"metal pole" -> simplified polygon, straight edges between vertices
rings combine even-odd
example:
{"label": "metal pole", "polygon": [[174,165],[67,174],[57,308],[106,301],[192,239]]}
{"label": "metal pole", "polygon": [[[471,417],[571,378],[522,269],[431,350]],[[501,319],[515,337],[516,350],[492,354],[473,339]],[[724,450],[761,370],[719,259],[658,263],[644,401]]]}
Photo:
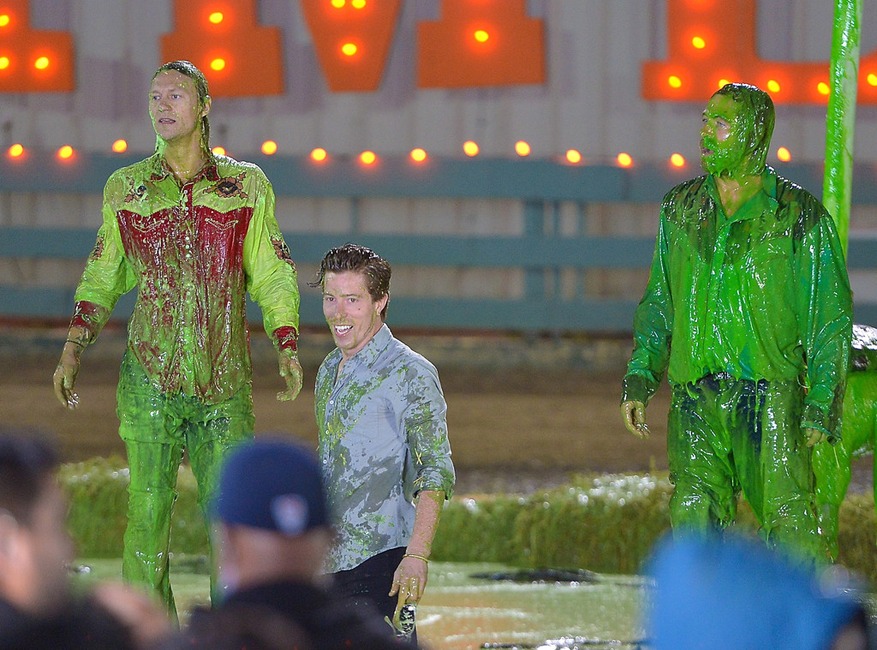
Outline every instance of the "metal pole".
{"label": "metal pole", "polygon": [[830,96],[827,109],[826,130],[825,172],[823,190],[823,203],[835,220],[844,255],[847,251],[853,168],[853,158],[861,24],[862,13],[861,0],[836,0],[830,67]]}

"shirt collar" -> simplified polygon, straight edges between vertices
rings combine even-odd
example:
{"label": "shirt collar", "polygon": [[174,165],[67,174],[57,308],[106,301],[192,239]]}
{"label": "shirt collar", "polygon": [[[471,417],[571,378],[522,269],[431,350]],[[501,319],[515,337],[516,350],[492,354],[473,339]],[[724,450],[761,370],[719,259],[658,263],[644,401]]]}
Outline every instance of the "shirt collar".
{"label": "shirt collar", "polygon": [[[392,334],[388,326],[384,323],[371,339],[367,342],[365,346],[352,357],[350,361],[355,361],[359,364],[369,365],[375,361],[381,352],[385,349],[392,339]],[[339,353],[339,363],[342,357]]]}
{"label": "shirt collar", "polygon": [[[732,221],[750,220],[756,218],[765,213],[775,213],[779,205],[776,199],[777,187],[777,174],[772,167],[766,165],[761,175],[762,183],[761,190],[757,192],[727,220]],[[717,206],[721,206],[717,187],[714,176],[708,175],[709,188]]]}
{"label": "shirt collar", "polygon": [[[169,177],[173,178],[173,173],[163,156],[159,152],[155,152],[149,159],[150,176],[150,180],[159,181]],[[208,161],[202,168],[197,175],[193,177],[192,182],[196,182],[204,178],[214,182],[220,180],[220,178],[217,167],[217,161],[215,157],[212,153],[208,153]]]}
{"label": "shirt collar", "polygon": [[362,361],[367,364],[371,364],[386,347],[389,343],[392,337],[389,327],[384,323],[362,350],[356,356],[361,356]]}

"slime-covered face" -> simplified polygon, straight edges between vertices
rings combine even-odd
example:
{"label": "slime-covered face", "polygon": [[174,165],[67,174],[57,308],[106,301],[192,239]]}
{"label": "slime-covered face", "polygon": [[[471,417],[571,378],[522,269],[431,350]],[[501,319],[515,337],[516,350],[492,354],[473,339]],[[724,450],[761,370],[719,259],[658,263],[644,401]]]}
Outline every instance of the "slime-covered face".
{"label": "slime-covered face", "polygon": [[349,359],[362,349],[381,327],[383,323],[380,314],[390,297],[386,295],[377,300],[372,299],[367,287],[367,279],[364,273],[359,271],[343,271],[341,272],[327,272],[323,279],[323,312],[336,345],[342,352],[344,359]]}
{"label": "slime-covered face", "polygon": [[198,94],[195,82],[187,76],[175,70],[166,70],[156,75],[151,84],[149,95],[149,112],[155,132],[160,138],[167,142],[200,136],[200,119],[209,112],[209,100],[203,107],[199,103]]}
{"label": "slime-covered face", "polygon": [[734,175],[743,170],[748,156],[747,146],[750,126],[742,112],[740,105],[729,95],[715,94],[709,101],[703,113],[700,137],[701,149],[701,163],[704,170],[713,175]]}

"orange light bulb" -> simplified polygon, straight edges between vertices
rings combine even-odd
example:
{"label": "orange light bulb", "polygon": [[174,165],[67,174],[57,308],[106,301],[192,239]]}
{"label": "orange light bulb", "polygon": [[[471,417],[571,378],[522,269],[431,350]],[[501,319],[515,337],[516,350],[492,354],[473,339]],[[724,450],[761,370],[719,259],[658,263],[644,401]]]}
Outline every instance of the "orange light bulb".
{"label": "orange light bulb", "polygon": [[530,144],[522,140],[520,140],[515,143],[515,151],[519,156],[524,157],[528,156],[531,152],[531,148]]}
{"label": "orange light bulb", "polygon": [[621,152],[616,156],[616,160],[619,166],[626,168],[631,167],[633,163],[633,159],[629,154],[625,152]]}

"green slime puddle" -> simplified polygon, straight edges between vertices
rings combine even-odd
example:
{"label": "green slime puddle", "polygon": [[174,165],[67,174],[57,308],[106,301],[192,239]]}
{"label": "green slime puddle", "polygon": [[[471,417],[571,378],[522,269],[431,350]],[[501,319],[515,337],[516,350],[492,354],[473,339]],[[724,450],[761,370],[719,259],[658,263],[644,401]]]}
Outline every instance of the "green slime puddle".
{"label": "green slime puddle", "polygon": [[[540,648],[544,649],[584,647],[635,648],[635,644],[618,643],[636,641],[645,638],[639,616],[647,590],[647,580],[638,576],[614,576],[597,574],[594,582],[523,583],[473,578],[472,574],[514,573],[517,569],[494,563],[449,563],[435,562],[430,564],[430,579],[426,594],[418,609],[418,634],[423,645],[438,650],[462,650],[486,648]],[[174,557],[172,561],[172,582],[180,617],[184,622],[193,607],[209,603],[209,577],[198,568],[203,563],[189,558]],[[82,559],[78,566],[89,567],[76,578],[86,583],[93,580],[120,580],[121,559]]]}
{"label": "green slime puddle", "polygon": [[486,644],[502,647],[567,647],[559,643],[550,644],[545,641],[566,639],[568,647],[574,647],[572,639],[587,640],[589,647],[600,647],[594,643],[600,641],[634,641],[644,638],[639,616],[647,582],[638,576],[618,576],[596,575],[596,582],[562,583],[520,583],[471,578],[472,574],[509,570],[497,564],[437,563],[430,567],[430,584],[419,609],[418,634],[430,647],[456,649],[479,648]]}

